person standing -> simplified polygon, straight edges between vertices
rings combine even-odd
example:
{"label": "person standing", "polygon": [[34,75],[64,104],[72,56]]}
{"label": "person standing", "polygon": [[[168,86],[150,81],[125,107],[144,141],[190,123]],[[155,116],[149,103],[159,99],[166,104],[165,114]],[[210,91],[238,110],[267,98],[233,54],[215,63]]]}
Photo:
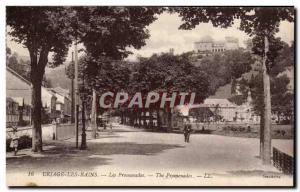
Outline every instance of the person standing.
{"label": "person standing", "polygon": [[192,133],[191,125],[190,124],[186,124],[185,123],[183,132],[184,136],[184,141],[188,143],[189,143],[190,137],[191,131]]}
{"label": "person standing", "polygon": [[187,125],[185,123],[183,131],[184,137],[184,141],[187,142]]}
{"label": "person standing", "polygon": [[186,141],[188,144],[190,140],[190,136],[192,131],[191,124],[188,124],[187,127],[187,132],[186,130],[187,134],[186,137]]}
{"label": "person standing", "polygon": [[12,139],[10,145],[10,147],[14,149],[14,154],[16,157],[18,150],[18,142],[19,138],[17,132],[17,127],[15,127],[17,126],[13,127],[13,133],[11,139]]}

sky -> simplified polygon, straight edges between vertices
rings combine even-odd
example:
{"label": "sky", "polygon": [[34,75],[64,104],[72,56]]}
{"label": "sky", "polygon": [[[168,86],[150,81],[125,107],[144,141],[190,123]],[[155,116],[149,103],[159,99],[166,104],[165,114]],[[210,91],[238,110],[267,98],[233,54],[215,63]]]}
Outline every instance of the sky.
{"label": "sky", "polygon": [[[198,25],[195,29],[189,30],[179,30],[178,28],[182,22],[178,15],[174,14],[162,13],[164,14],[159,15],[157,20],[147,27],[150,33],[150,38],[146,40],[146,45],[139,50],[130,48],[128,49],[134,53],[125,59],[133,61],[139,56],[148,57],[155,53],[167,52],[173,47],[175,54],[179,54],[185,52],[193,50],[195,41],[199,41],[202,37],[207,35],[211,36],[215,40],[222,41],[227,36],[231,36],[235,37],[239,39],[239,45],[244,48],[244,41],[249,37],[243,32],[238,29],[239,23],[238,19],[233,26],[225,29],[213,27],[211,23],[205,23]],[[280,25],[280,31],[276,35],[277,37],[281,37],[283,41],[284,41],[290,44],[294,39],[294,23],[282,22]],[[16,52],[20,55],[25,56],[29,56],[27,49],[16,43],[11,41],[11,37],[7,36],[7,46],[11,48],[12,52]],[[71,53],[73,50],[73,48],[69,50],[67,61],[71,61]],[[79,48],[83,46],[80,44]]]}

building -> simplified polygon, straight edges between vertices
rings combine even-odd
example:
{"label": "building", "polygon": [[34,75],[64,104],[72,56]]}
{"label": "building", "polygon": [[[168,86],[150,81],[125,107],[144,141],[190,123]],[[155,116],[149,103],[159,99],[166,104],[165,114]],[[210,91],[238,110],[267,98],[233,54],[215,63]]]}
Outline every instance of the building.
{"label": "building", "polygon": [[206,118],[202,118],[202,120],[205,119],[205,121],[220,123],[230,122],[235,123],[241,123],[258,124],[260,121],[260,116],[256,115],[253,110],[251,103],[252,102],[250,93],[248,96],[247,100],[244,104],[240,105],[237,105],[231,102],[227,99],[215,99],[209,98],[205,100],[204,100],[203,104],[197,104],[189,106],[188,105],[179,107],[180,111],[183,116],[188,116],[191,122],[195,122],[197,119],[191,115],[191,111],[194,110],[199,110],[199,109],[204,112],[204,111],[208,111]]}
{"label": "building", "polygon": [[56,87],[54,88],[48,88],[48,90],[53,92],[55,95],[57,99],[56,104],[56,112],[57,116],[63,120],[64,121],[70,121],[71,115],[71,101],[69,93],[69,91],[60,87]]}
{"label": "building", "polygon": [[[32,87],[30,82],[24,78],[14,70],[6,66],[6,94],[7,100],[6,102],[8,111],[7,112],[7,120],[12,122],[12,118],[15,123],[22,121],[31,121],[31,113]],[[43,109],[49,118],[53,117],[56,109],[56,98],[54,92],[50,91],[47,88],[43,87],[41,89],[41,96]],[[18,108],[18,112],[14,109]],[[17,106],[11,107],[16,104]],[[14,115],[14,118],[11,116]]]}
{"label": "building", "polygon": [[231,37],[225,37],[225,41],[216,41],[210,36],[205,36],[201,38],[200,41],[194,43],[195,52],[198,53],[203,54],[207,54],[217,52],[223,52],[227,50],[231,50],[238,49],[239,47],[239,42],[237,38]]}
{"label": "building", "polygon": [[225,38],[225,46],[226,50],[234,50],[239,48],[239,42],[238,38],[228,36],[226,37]]}

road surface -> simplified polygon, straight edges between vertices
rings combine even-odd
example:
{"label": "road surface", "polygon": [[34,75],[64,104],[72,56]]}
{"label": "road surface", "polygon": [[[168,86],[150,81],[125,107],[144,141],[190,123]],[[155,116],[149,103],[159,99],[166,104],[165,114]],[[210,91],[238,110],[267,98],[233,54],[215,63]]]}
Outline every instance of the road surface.
{"label": "road surface", "polygon": [[[109,185],[291,185],[293,180],[291,176],[282,175],[279,171],[272,166],[262,165],[262,161],[258,158],[259,144],[259,140],[255,138],[246,138],[230,137],[215,135],[191,134],[190,143],[184,143],[183,134],[146,132],[140,129],[117,125],[114,125],[112,132],[109,129],[105,132],[100,132],[98,139],[87,138],[88,150],[83,151],[74,148],[74,140],[70,140],[51,142],[53,141],[46,142],[44,154],[33,154],[28,150],[24,150],[20,152],[18,157],[7,155],[7,182],[13,184],[18,182],[22,185],[34,180],[38,185],[55,185],[59,184],[68,185]],[[51,175],[46,176],[48,171],[84,171],[96,173],[98,177],[77,177],[67,176],[63,178]],[[273,140],[274,145],[289,147],[292,152],[292,140]],[[34,172],[34,176],[28,177],[29,171]],[[22,177],[22,180],[15,180],[16,177]],[[180,179],[176,177],[185,177]]]}

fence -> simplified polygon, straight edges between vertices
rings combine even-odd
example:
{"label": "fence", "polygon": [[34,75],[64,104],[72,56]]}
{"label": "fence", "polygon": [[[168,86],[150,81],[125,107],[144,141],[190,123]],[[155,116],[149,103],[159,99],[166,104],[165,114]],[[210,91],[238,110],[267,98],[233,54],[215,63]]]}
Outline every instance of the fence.
{"label": "fence", "polygon": [[294,160],[292,156],[288,155],[287,154],[280,151],[277,148],[273,147],[273,164],[274,166],[285,174],[293,174],[294,172]]}
{"label": "fence", "polygon": [[[49,124],[47,125],[43,125],[42,128],[42,136],[43,140],[52,140],[53,138],[53,133],[55,133],[55,136],[56,140],[63,140],[73,138],[75,137],[75,125],[73,124],[57,124],[57,126],[56,127],[52,127],[56,125]],[[17,135],[20,137],[24,135],[26,135],[30,137],[32,137],[32,127],[19,127],[18,130]],[[11,138],[13,130],[11,129],[13,128],[6,128],[6,139]],[[78,132],[79,136],[81,133],[81,127],[78,128],[79,134]]]}

